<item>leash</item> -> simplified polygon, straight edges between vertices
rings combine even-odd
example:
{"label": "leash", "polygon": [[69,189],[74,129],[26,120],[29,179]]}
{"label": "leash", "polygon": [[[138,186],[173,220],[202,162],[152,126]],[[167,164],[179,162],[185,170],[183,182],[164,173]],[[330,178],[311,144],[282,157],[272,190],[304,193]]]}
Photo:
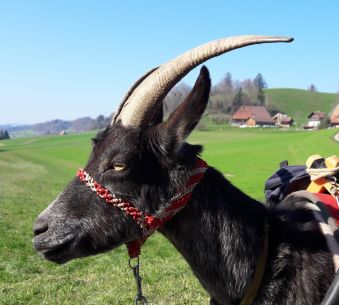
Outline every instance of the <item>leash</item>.
{"label": "leash", "polygon": [[261,286],[266,264],[268,252],[268,225],[267,223],[265,224],[262,251],[258,260],[255,272],[252,281],[246,290],[243,298],[240,304],[241,305],[249,305],[253,304],[254,301]]}
{"label": "leash", "polygon": [[147,305],[148,303],[147,298],[143,295],[142,290],[142,278],[139,273],[140,265],[139,257],[137,257],[136,260],[137,260],[135,265],[132,264],[132,258],[129,259],[129,265],[133,272],[133,275],[135,279],[136,283],[137,293],[134,301],[134,305]]}

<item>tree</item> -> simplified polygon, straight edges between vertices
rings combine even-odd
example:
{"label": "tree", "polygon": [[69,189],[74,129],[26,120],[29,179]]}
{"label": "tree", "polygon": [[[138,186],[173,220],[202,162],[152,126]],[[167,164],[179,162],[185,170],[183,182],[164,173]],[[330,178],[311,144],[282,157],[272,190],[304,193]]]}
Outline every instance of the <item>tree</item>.
{"label": "tree", "polygon": [[224,79],[223,80],[224,86],[229,89],[232,89],[233,91],[233,85],[232,74],[229,72],[228,71]]}
{"label": "tree", "polygon": [[233,100],[231,112],[233,112],[237,110],[240,106],[244,104],[243,101],[244,95],[242,87],[239,87],[236,92]]}
{"label": "tree", "polygon": [[188,85],[185,83],[181,82],[171,90],[164,100],[164,114],[167,115],[171,114],[183,100],[187,97],[190,92],[192,88]]}
{"label": "tree", "polygon": [[231,107],[234,97],[235,94],[234,85],[232,78],[232,75],[229,71],[216,85],[212,87],[211,91],[209,104],[208,107],[214,109],[220,110],[224,112],[228,112]]}
{"label": "tree", "polygon": [[312,84],[306,89],[309,91],[313,92],[317,92],[318,91],[315,85],[313,84]]}
{"label": "tree", "polygon": [[107,117],[106,119],[103,115],[99,115],[94,121],[91,127],[92,130],[100,130],[105,128],[109,123],[107,121]]}
{"label": "tree", "polygon": [[325,115],[325,116],[321,121],[318,127],[320,129],[324,129],[328,128],[331,124],[331,121],[329,116],[327,115]]}
{"label": "tree", "polygon": [[264,105],[265,103],[265,96],[264,89],[267,88],[267,84],[263,77],[261,73],[258,73],[254,80],[254,82],[257,87],[258,92],[257,93],[257,99],[259,103],[259,105]]}
{"label": "tree", "polygon": [[10,139],[9,134],[7,130],[0,130],[0,140],[6,139]]}
{"label": "tree", "polygon": [[251,105],[257,105],[258,103],[257,98],[258,90],[254,80],[249,79],[245,79],[245,80],[241,82],[241,86],[243,91],[242,102],[242,104]]}

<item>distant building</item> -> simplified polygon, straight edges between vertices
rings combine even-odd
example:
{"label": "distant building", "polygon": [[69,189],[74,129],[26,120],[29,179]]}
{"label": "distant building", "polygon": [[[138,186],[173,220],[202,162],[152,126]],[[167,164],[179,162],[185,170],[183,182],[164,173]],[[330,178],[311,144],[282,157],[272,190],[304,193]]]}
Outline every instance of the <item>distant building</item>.
{"label": "distant building", "polygon": [[272,119],[275,121],[276,126],[283,128],[288,128],[292,126],[294,122],[294,120],[286,114],[280,113],[276,113],[278,114],[274,115]]}
{"label": "distant building", "polygon": [[243,105],[245,106],[240,106],[235,112],[232,117],[232,125],[235,126],[241,126],[254,127],[258,126],[265,127],[272,127],[276,126],[274,121],[264,106],[249,106]]}
{"label": "distant building", "polygon": [[317,111],[315,112],[311,112],[308,117],[308,122],[306,126],[304,126],[304,129],[309,129],[313,130],[314,129],[318,129],[319,127],[319,126],[324,119],[325,117],[325,113],[323,112]]}
{"label": "distant building", "polygon": [[335,108],[330,118],[330,122],[331,126],[339,128],[339,103]]}

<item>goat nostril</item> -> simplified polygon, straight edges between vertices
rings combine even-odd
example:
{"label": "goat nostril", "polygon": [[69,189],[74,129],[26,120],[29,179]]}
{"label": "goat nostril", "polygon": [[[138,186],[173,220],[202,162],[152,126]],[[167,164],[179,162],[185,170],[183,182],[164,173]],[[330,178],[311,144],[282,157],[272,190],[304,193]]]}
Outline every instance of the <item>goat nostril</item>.
{"label": "goat nostril", "polygon": [[34,234],[34,236],[36,236],[45,232],[48,230],[48,225],[45,223],[37,222],[34,226],[33,230]]}

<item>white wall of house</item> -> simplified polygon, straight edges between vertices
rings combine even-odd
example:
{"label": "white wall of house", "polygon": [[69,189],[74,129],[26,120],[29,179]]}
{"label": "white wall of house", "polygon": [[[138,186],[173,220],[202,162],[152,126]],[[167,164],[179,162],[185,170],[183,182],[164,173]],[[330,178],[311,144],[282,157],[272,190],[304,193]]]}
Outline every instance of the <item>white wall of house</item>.
{"label": "white wall of house", "polygon": [[309,120],[308,122],[308,126],[311,127],[318,127],[320,125],[320,121],[318,120]]}

